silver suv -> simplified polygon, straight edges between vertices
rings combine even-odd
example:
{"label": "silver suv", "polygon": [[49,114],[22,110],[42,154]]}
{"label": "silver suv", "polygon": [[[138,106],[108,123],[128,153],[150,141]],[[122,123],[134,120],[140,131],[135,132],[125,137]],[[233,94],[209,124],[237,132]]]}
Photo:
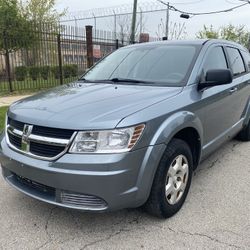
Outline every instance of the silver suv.
{"label": "silver suv", "polygon": [[179,210],[184,202],[188,193],[193,173],[201,161],[227,140],[236,136],[245,141],[250,140],[250,55],[246,49],[235,43],[219,40],[197,40],[195,41],[159,42],[129,46],[118,50],[105,58],[88,71],[76,82],[53,89],[14,103],[8,110],[5,132],[0,136],[0,159],[3,175],[8,183],[25,194],[43,201],[65,207],[90,211],[103,211],[144,206],[151,214],[166,218],[171,216]]}

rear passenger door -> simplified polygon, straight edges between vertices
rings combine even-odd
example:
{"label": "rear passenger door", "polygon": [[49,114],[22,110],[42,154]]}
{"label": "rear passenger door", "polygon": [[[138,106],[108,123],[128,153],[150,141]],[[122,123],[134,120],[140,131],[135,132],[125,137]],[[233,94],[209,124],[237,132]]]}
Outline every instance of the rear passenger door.
{"label": "rear passenger door", "polygon": [[236,47],[231,47],[227,46],[226,49],[226,53],[228,58],[229,64],[230,67],[233,73],[233,80],[231,94],[232,98],[232,103],[234,103],[234,107],[232,107],[232,116],[234,124],[236,123],[242,118],[244,110],[248,102],[249,98],[249,74],[248,69],[249,71],[248,65],[250,62],[244,62],[243,55],[243,51],[240,50]]}

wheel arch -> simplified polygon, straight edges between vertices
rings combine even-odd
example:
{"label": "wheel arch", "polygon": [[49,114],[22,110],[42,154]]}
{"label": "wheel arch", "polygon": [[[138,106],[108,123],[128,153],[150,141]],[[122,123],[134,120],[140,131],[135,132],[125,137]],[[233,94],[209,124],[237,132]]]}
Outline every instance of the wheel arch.
{"label": "wheel arch", "polygon": [[193,159],[193,169],[195,170],[198,166],[200,161],[201,151],[201,147],[200,136],[198,132],[195,128],[191,127],[188,127],[181,130],[176,134],[174,135],[172,139],[174,138],[183,140],[184,141],[187,143],[191,150]]}
{"label": "wheel arch", "polygon": [[196,168],[200,161],[201,152],[203,143],[203,128],[202,123],[198,116],[191,112],[187,111],[183,111],[174,114],[164,121],[156,133],[151,142],[151,145],[154,145],[164,143],[168,145],[170,141],[174,138],[182,139],[189,145],[193,153],[194,161],[194,167]]}
{"label": "wheel arch", "polygon": [[[153,147],[149,147],[147,154],[145,156],[144,160],[140,169],[137,181],[138,192],[138,196],[145,202],[149,196],[152,185],[157,168],[170,141],[174,138],[182,139],[190,146],[193,154],[195,154],[194,161],[194,170],[199,165],[200,160],[203,138],[203,129],[202,124],[199,118],[194,114],[190,112],[186,111],[176,113],[169,117],[163,122],[154,135],[152,139],[150,145]],[[192,145],[195,140],[196,146]],[[156,151],[153,149],[159,147]]]}

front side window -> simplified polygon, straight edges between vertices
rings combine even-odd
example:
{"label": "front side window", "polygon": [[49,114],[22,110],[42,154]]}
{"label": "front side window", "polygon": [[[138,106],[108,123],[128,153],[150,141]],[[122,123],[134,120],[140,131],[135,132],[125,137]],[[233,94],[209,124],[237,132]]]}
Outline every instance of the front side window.
{"label": "front side window", "polygon": [[205,74],[208,70],[221,69],[226,69],[228,68],[227,63],[224,52],[222,47],[214,47],[209,51],[207,56],[205,60],[203,68]]}
{"label": "front side window", "polygon": [[185,45],[166,45],[154,46],[138,46],[125,48],[118,50],[105,58],[83,76],[84,79],[90,81],[96,81],[116,79],[130,79],[147,83],[164,85],[169,86],[183,86],[186,82],[191,68],[195,60],[195,58],[198,52],[199,46]]}
{"label": "front side window", "polygon": [[238,49],[233,48],[229,47],[227,47],[227,50],[230,63],[232,68],[233,74],[235,76],[239,75],[245,72],[247,72],[246,71],[243,60]]}

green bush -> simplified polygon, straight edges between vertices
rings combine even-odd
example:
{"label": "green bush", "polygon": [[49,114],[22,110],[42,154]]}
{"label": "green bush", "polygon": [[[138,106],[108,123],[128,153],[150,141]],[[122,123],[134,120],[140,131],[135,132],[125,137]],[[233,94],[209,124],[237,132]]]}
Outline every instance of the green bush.
{"label": "green bush", "polygon": [[53,75],[55,78],[55,79],[59,79],[60,77],[60,70],[59,66],[53,66],[52,68],[51,66],[51,71]]}
{"label": "green bush", "polygon": [[78,65],[76,64],[72,64],[71,67],[71,75],[72,77],[76,77],[78,74]]}
{"label": "green bush", "polygon": [[26,66],[19,66],[15,68],[15,73],[17,82],[18,81],[23,81],[25,80],[27,76],[28,70]]}
{"label": "green bush", "polygon": [[49,75],[50,71],[50,66],[43,66],[41,67],[40,68],[40,73],[41,77],[45,80],[48,80]]}
{"label": "green bush", "polygon": [[33,66],[29,68],[29,74],[32,80],[37,80],[39,78],[40,74],[40,68],[36,66]]}
{"label": "green bush", "polygon": [[75,77],[78,75],[78,65],[74,64],[66,64],[68,65],[63,65],[63,74],[64,78]]}
{"label": "green bush", "polygon": [[72,69],[71,65],[63,65],[63,74],[64,78],[68,78],[71,77],[72,73]]}
{"label": "green bush", "polygon": [[[63,77],[65,78],[76,77],[78,74],[78,65],[74,64],[67,64],[62,66]],[[51,66],[51,71],[53,75],[56,79],[59,79],[60,77],[60,70],[59,66],[53,66],[52,68]],[[42,76],[42,73],[41,74]]]}

